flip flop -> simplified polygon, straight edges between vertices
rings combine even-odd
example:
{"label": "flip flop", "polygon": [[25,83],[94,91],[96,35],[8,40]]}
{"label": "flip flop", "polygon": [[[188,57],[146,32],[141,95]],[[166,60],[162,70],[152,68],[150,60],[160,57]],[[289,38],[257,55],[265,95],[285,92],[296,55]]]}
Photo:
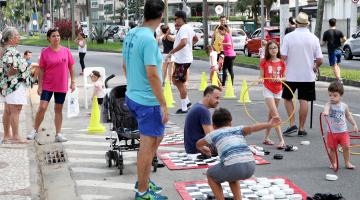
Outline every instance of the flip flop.
{"label": "flip flop", "polygon": [[29,144],[29,141],[20,139],[16,140],[12,140],[11,144],[12,143],[13,144]]}
{"label": "flip flop", "polygon": [[286,148],[287,146],[286,147],[284,143],[283,145],[279,145],[276,147],[278,150],[282,150]]}
{"label": "flip flop", "polygon": [[350,166],[352,167],[346,167],[346,169],[353,170],[357,167],[354,166]]}
{"label": "flip flop", "polygon": [[274,145],[274,142],[270,140],[265,140],[264,139],[263,144],[268,145]]}

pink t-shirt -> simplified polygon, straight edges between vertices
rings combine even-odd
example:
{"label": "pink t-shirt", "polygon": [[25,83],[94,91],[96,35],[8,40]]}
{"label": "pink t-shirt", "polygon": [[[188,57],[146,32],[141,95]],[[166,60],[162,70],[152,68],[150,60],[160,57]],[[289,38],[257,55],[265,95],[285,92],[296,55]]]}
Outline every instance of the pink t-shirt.
{"label": "pink t-shirt", "polygon": [[230,34],[226,34],[224,37],[223,43],[229,43],[230,41],[231,45],[223,45],[224,55],[227,56],[236,56],[236,54],[234,50],[233,42],[232,38]]}
{"label": "pink t-shirt", "polygon": [[42,89],[47,91],[58,92],[66,93],[68,89],[68,79],[69,71],[70,67],[74,64],[74,60],[70,51],[68,48],[62,47],[57,51],[52,50],[51,47],[46,47],[41,53],[39,67],[44,70],[43,81]]}

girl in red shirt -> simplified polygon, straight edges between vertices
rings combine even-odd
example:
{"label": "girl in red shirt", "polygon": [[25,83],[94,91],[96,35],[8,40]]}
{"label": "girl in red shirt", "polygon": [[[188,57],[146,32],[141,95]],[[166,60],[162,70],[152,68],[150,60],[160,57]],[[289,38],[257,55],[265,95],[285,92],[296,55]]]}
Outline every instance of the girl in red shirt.
{"label": "girl in red shirt", "polygon": [[[279,46],[275,41],[271,41],[266,44],[265,50],[265,57],[260,64],[260,77],[262,80],[264,86],[263,91],[264,98],[269,111],[268,117],[269,121],[272,117],[279,116],[278,107],[281,98],[282,90],[282,80],[285,80],[285,62],[281,60]],[[276,126],[275,129],[280,141],[276,148],[281,149],[285,149],[285,142],[281,132],[280,126]],[[265,136],[263,144],[269,145],[273,145],[274,143],[269,137],[271,128],[266,129]],[[270,77],[272,79],[266,79]]]}

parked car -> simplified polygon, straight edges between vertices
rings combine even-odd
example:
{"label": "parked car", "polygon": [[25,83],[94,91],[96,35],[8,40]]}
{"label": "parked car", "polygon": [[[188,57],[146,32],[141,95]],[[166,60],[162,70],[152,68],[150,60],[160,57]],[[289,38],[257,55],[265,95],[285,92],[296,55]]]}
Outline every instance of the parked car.
{"label": "parked car", "polygon": [[[249,40],[248,40],[243,53],[249,57],[251,57],[252,54],[258,54],[261,47],[261,29],[256,29],[251,35]],[[280,31],[279,27],[264,27],[264,39],[268,41],[274,40],[279,43],[280,43]]]}
{"label": "parked car", "polygon": [[245,48],[247,40],[247,36],[243,29],[233,29],[231,30],[234,46],[234,50],[237,51],[245,51]]}
{"label": "parked car", "polygon": [[129,27],[121,26],[120,27],[117,33],[115,34],[114,35],[114,40],[118,40],[122,42],[124,41],[125,37],[129,30]]}
{"label": "parked car", "polygon": [[87,22],[83,21],[85,22],[80,22],[80,26],[82,30],[83,33],[87,36],[89,36],[89,30]]}
{"label": "parked car", "polygon": [[349,60],[353,59],[354,56],[360,56],[360,31],[352,35],[344,44],[343,48],[344,54],[344,58],[345,60]]}

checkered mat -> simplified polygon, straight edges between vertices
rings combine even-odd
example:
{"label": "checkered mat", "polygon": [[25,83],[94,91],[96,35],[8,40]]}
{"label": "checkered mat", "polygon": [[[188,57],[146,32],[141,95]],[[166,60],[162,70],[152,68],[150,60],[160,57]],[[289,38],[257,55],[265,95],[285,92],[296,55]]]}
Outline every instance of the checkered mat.
{"label": "checkered mat", "polygon": [[160,142],[160,146],[164,146],[179,145],[184,144],[184,133],[181,131],[171,131],[173,132],[169,132],[165,133],[164,137],[161,143]]}
{"label": "checkered mat", "polygon": [[[198,154],[190,154],[175,152],[160,152],[159,151],[158,156],[170,170],[178,170],[193,169],[208,168],[218,163],[219,163],[219,157],[212,157],[208,159],[197,159]],[[255,161],[257,165],[269,164],[271,163],[259,156],[254,155]]]}
{"label": "checkered mat", "polygon": [[[268,178],[262,177],[264,178],[248,179],[240,181],[240,186],[243,200],[256,199],[265,199],[288,200],[306,200],[307,194],[301,189],[285,177],[272,177]],[[193,182],[175,182],[175,187],[178,192],[183,200],[205,200],[209,197],[213,197],[213,194],[207,182],[208,181],[195,181]],[[233,196],[229,186],[227,182],[222,184],[225,199],[231,200]],[[214,198],[208,198],[211,199],[216,199]]]}

